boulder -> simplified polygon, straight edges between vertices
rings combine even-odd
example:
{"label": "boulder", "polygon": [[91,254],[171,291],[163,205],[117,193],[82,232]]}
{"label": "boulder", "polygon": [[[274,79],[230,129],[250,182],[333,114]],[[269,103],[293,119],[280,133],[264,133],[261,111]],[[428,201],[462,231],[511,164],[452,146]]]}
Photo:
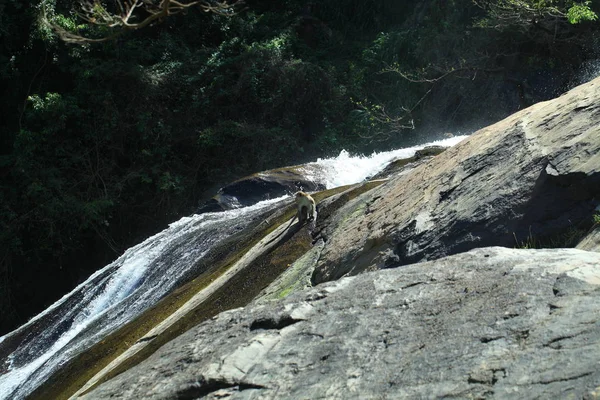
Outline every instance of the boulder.
{"label": "boulder", "polygon": [[407,173],[396,174],[386,183],[347,204],[321,233],[326,243],[312,278],[315,284],[366,271],[398,266],[434,259],[480,247],[495,245],[514,247],[531,239],[536,240],[556,237],[575,227],[590,228],[594,211],[600,200],[600,78],[574,89],[554,100],[537,104],[474,134],[465,140]]}
{"label": "boulder", "polygon": [[600,254],[573,249],[521,250],[494,247],[479,249],[434,261],[346,278],[291,295],[283,301],[252,305],[223,313],[195,327],[161,348],[147,360],[89,392],[83,399],[186,399],[205,398],[258,399],[463,398],[531,399],[544,398],[597,398],[600,392],[600,321]]}
{"label": "boulder", "polygon": [[[215,212],[252,205],[261,201],[280,197],[285,195],[289,195],[297,191],[307,191],[311,192],[326,189],[324,184],[310,178],[318,173],[318,167],[309,164],[305,166],[294,166],[265,171],[242,178],[219,189],[216,195],[201,205],[196,212],[198,214],[206,212]],[[312,170],[307,173],[307,168]]]}

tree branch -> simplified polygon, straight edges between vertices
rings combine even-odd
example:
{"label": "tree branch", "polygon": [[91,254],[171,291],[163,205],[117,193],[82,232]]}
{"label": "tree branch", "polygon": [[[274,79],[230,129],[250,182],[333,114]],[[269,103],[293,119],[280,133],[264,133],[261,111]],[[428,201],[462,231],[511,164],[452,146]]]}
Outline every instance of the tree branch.
{"label": "tree branch", "polygon": [[110,41],[128,31],[141,29],[155,22],[196,6],[206,12],[210,12],[225,16],[231,16],[236,14],[235,8],[243,3],[243,0],[224,1],[200,0],[185,2],[174,0],[113,0],[110,7],[100,0],[80,0],[78,5],[74,12],[77,17],[84,21],[88,27],[97,27],[109,29],[109,33],[95,37],[82,34],[78,31],[67,29],[59,24],[53,9],[47,4],[43,5],[40,17],[41,22],[55,32],[63,41],[78,44]]}

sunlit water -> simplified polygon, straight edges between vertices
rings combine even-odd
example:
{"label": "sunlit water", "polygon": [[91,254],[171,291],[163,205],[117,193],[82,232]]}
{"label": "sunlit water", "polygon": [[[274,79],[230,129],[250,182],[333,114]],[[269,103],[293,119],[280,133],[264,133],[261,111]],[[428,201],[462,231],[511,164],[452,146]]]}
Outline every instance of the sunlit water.
{"label": "sunlit water", "polygon": [[[215,245],[227,237],[243,229],[251,222],[253,217],[280,205],[286,197],[262,202],[250,207],[218,213],[209,213],[182,218],[160,233],[129,249],[115,261],[95,273],[83,283],[43,312],[15,331],[0,339],[0,354],[10,353],[3,362],[2,369],[7,368],[8,372],[0,376],[0,398],[23,398],[39,385],[60,365],[104,338],[108,334],[143,312],[167,294],[191,272],[197,267],[198,261]],[[9,349],[11,337],[19,337],[19,348]]]}
{"label": "sunlit water", "polygon": [[414,156],[415,152],[427,146],[437,145],[442,146],[453,146],[468,136],[455,136],[450,138],[412,147],[382,152],[374,153],[369,156],[357,155],[353,156],[346,151],[342,151],[338,157],[326,159],[319,159],[314,163],[307,164],[308,170],[312,166],[319,166],[314,170],[318,170],[317,176],[312,176],[312,178],[326,185],[327,189],[360,182],[384,169],[392,160],[407,158]]}
{"label": "sunlit water", "polygon": [[[93,274],[87,280],[43,312],[18,329],[0,338],[0,381],[0,399],[25,398],[62,364],[101,340],[116,329],[134,318],[153,305],[191,275],[202,272],[196,270],[199,260],[216,244],[246,227],[253,218],[278,207],[287,197],[260,202],[252,206],[218,213],[209,213],[183,218],[173,223],[166,229],[129,249],[115,261]],[[467,136],[458,136],[424,145],[373,154],[369,156],[352,156],[343,150],[338,157],[320,160],[306,165],[307,176],[331,188],[359,182],[381,171],[391,160],[412,157],[416,151],[428,145],[452,146]]]}

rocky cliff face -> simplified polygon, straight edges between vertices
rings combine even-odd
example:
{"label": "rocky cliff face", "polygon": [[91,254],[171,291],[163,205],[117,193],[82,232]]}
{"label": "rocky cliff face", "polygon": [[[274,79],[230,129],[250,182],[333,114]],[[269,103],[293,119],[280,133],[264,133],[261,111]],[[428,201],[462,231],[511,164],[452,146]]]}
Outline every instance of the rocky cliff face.
{"label": "rocky cliff face", "polygon": [[514,247],[530,239],[551,241],[555,236],[589,223],[600,198],[600,79],[577,88],[552,101],[539,103],[477,133],[408,174],[398,175],[385,184],[347,205],[346,212],[324,230],[328,240],[313,276],[313,282],[318,283],[369,270],[398,266],[458,253],[477,247],[497,245]]}
{"label": "rocky cliff face", "polygon": [[347,278],[298,293],[279,303],[253,306],[227,312],[194,328],[162,348],[148,360],[96,389],[84,398],[95,399],[123,398],[168,399],[227,398],[237,399],[328,398],[336,399],[457,397],[462,398],[596,398],[600,394],[598,361],[600,341],[600,254],[576,250],[518,250],[494,247],[480,249],[430,262]]}
{"label": "rocky cliff face", "polygon": [[[600,199],[600,79],[575,89],[553,101],[538,104],[476,133],[465,141],[413,169],[399,171],[388,180],[319,197],[317,224],[294,232],[286,222],[270,233],[287,247],[265,237],[247,253],[268,254],[269,262],[248,262],[244,272],[275,266],[295,249],[300,256],[277,271],[286,270],[247,307],[225,312],[188,330],[136,366],[98,386],[88,388],[84,398],[337,398],[424,398],[439,397],[480,398],[600,398],[600,257],[597,228],[591,230]],[[511,248],[576,243],[581,249],[517,250]],[[154,336],[137,342],[150,344]]]}

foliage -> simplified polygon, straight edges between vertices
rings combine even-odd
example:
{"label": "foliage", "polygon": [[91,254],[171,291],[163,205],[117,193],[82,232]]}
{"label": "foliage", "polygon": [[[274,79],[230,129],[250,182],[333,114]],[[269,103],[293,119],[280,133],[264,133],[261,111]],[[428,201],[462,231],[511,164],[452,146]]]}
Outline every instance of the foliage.
{"label": "foliage", "polygon": [[41,10],[40,21],[46,27],[54,31],[62,40],[72,43],[80,43],[101,42],[113,39],[128,31],[141,29],[158,22],[170,16],[184,12],[193,7],[199,8],[205,12],[211,12],[226,16],[234,15],[236,3],[199,0],[193,1],[151,0],[115,0],[109,3],[93,0],[79,0],[76,5],[72,5],[69,17],[57,11],[57,0],[44,0],[40,5]]}
{"label": "foliage", "polygon": [[589,231],[586,226],[571,226],[563,231],[549,237],[540,238],[532,234],[531,229],[525,240],[519,241],[513,233],[515,240],[515,248],[524,249],[560,248],[572,248],[576,247]]}
{"label": "foliage", "polygon": [[592,1],[576,2],[569,0],[473,0],[475,4],[487,11],[487,15],[479,21],[479,26],[486,27],[491,27],[499,29],[520,27],[541,26],[549,22],[557,26],[563,21],[567,21],[571,24],[576,24],[587,21],[593,21],[597,20],[597,15],[590,7]]}
{"label": "foliage", "polygon": [[582,3],[575,3],[568,9],[567,13],[567,17],[568,21],[572,24],[576,24],[587,21],[596,21],[598,18],[597,14],[590,8],[591,1],[586,1]]}

